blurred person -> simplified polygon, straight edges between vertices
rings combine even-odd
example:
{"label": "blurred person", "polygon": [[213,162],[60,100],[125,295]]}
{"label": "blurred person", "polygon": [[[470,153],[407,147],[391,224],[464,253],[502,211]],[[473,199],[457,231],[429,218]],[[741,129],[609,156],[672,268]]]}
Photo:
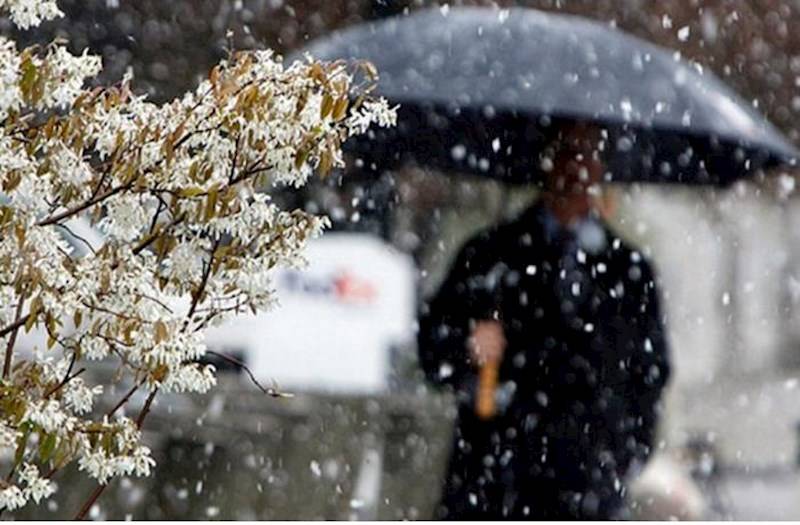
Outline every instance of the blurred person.
{"label": "blurred person", "polygon": [[430,381],[453,386],[458,400],[458,414],[452,451],[437,517],[448,519],[609,519],[619,516],[628,475],[643,465],[653,447],[662,389],[669,378],[668,350],[653,271],[643,255],[617,237],[602,219],[613,211],[613,201],[600,185],[605,169],[602,159],[603,132],[587,124],[563,126],[543,167],[546,175],[540,200],[514,220],[479,233],[464,245],[435,297],[421,313],[419,339],[421,363]]}

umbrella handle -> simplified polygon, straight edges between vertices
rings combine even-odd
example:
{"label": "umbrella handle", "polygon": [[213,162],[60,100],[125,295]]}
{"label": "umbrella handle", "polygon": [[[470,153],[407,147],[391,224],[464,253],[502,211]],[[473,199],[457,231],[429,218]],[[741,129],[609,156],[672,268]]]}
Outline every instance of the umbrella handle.
{"label": "umbrella handle", "polygon": [[498,359],[490,359],[481,365],[479,372],[479,379],[477,391],[475,410],[478,417],[483,420],[487,420],[493,418],[496,414],[497,409],[496,404],[495,393],[498,385],[499,369],[500,363]]}

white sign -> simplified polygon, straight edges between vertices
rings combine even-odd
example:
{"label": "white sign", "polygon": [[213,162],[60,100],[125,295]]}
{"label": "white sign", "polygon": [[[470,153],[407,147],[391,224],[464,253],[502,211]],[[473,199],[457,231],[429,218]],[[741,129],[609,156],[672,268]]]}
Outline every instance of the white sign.
{"label": "white sign", "polygon": [[280,302],[280,308],[255,316],[244,315],[207,332],[207,345],[212,350],[242,352],[246,362],[256,376],[267,383],[274,380],[285,389],[366,393],[383,390],[387,387],[390,347],[408,343],[413,337],[413,324],[415,317],[415,285],[414,266],[410,257],[400,253],[378,238],[364,234],[331,232],[310,243],[306,253],[310,264],[305,270],[277,270],[274,279]]}

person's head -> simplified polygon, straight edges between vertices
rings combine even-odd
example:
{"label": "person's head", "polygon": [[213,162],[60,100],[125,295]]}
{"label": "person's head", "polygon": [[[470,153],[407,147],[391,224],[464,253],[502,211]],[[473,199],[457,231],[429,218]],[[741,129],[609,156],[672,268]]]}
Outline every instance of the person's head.
{"label": "person's head", "polygon": [[569,223],[594,211],[604,215],[609,211],[608,197],[603,195],[601,186],[605,172],[605,165],[603,159],[606,136],[600,128],[584,123],[576,123],[562,126],[557,138],[548,149],[543,190],[545,202],[563,222]]}

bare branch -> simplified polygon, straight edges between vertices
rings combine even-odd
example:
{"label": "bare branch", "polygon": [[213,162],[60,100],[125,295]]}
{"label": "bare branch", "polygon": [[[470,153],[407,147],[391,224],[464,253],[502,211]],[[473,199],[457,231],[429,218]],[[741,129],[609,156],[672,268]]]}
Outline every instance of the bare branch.
{"label": "bare branch", "polygon": [[281,398],[294,397],[294,394],[282,392],[278,389],[265,387],[257,380],[249,367],[243,362],[231,356],[220,353],[215,351],[207,350],[206,353],[219,357],[225,361],[240,367],[247,373],[250,379],[261,392],[271,397]]}
{"label": "bare branch", "polygon": [[3,370],[3,378],[7,379],[10,373],[13,356],[14,347],[19,329],[26,323],[29,316],[25,316],[25,320],[22,320],[22,310],[25,300],[24,294],[21,294],[17,307],[15,315],[16,320],[10,331],[11,334],[6,347]]}
{"label": "bare branch", "polygon": [[149,395],[136,420],[136,425],[138,429],[141,429],[143,425],[145,419],[149,413],[152,404],[158,392],[159,388],[155,386]]}
{"label": "bare branch", "polygon": [[69,228],[66,224],[62,223],[58,223],[56,226],[63,229],[70,235],[79,240],[83,242],[93,254],[96,254],[96,251],[89,241],[83,237],[79,235]]}
{"label": "bare branch", "polygon": [[68,375],[58,384],[45,393],[43,397],[46,399],[68,384],[71,381],[79,376],[86,371],[86,368],[81,368],[72,375]]}
{"label": "bare branch", "polygon": [[2,329],[0,329],[0,338],[5,336],[24,325],[28,321],[29,314],[22,317],[16,319],[13,323]]}
{"label": "bare branch", "polygon": [[73,521],[82,521],[86,519],[86,517],[93,506],[102,494],[108,485],[108,483],[100,485],[97,486],[76,515]]}
{"label": "bare branch", "polygon": [[99,203],[116,194],[129,189],[132,185],[131,183],[123,185],[115,187],[117,188],[112,188],[103,193],[84,202],[55,215],[42,220],[37,223],[37,226],[45,226],[58,223],[83,211]]}
{"label": "bare branch", "polygon": [[140,297],[151,301],[157,304],[170,313],[174,313],[172,309],[166,304],[158,299],[147,294],[141,292],[137,292]]}
{"label": "bare branch", "polygon": [[232,185],[235,178],[236,166],[240,150],[241,136],[240,134],[236,139],[236,143],[229,176],[229,185]]}
{"label": "bare branch", "polygon": [[158,203],[157,209],[152,218],[150,227],[148,231],[151,235],[157,226],[158,220],[162,212],[168,208],[168,206],[165,201],[161,197],[157,195]]}
{"label": "bare branch", "polygon": [[213,244],[210,250],[210,255],[208,263],[205,266],[201,282],[192,298],[192,302],[182,329],[182,331],[185,331],[189,325],[197,307],[198,306],[205,291],[212,269],[216,250],[219,246],[221,241],[218,239]]}
{"label": "bare branch", "polygon": [[165,227],[158,230],[152,233],[143,239],[132,251],[133,255],[138,255],[154,242],[167,231],[185,220],[185,215],[181,215],[175,219]]}
{"label": "bare branch", "polygon": [[118,403],[110,410],[106,414],[109,419],[121,408],[122,408],[138,389],[144,384],[145,380],[141,380],[141,381],[134,385]]}

